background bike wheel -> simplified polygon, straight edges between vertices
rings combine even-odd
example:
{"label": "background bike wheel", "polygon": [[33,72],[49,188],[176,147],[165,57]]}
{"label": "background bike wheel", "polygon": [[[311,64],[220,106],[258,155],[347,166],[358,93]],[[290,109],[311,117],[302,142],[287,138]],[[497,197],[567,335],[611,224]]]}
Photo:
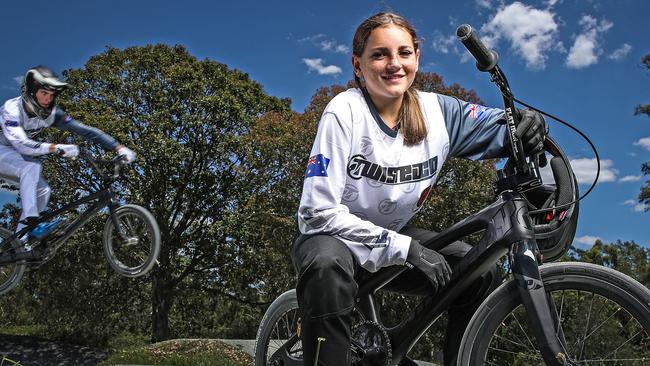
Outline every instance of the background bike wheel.
{"label": "background bike wheel", "polygon": [[148,273],[153,267],[157,260],[160,250],[160,232],[157,222],[151,213],[141,206],[133,205],[124,205],[117,209],[114,214],[126,237],[125,240],[120,236],[110,216],[106,222],[103,235],[103,241],[104,251],[108,261],[113,269],[120,274],[127,277],[137,277]]}
{"label": "background bike wheel", "polygon": [[[11,263],[0,265],[0,295],[4,294],[13,289],[21,280],[25,270],[25,264],[24,263]],[[22,246],[18,240],[13,240],[10,244],[4,240],[12,234],[12,232],[4,228],[0,228],[0,241],[3,241],[3,246],[0,250],[2,251],[9,250],[10,246],[14,249],[18,249]]]}
{"label": "background bike wheel", "polygon": [[[546,264],[540,268],[546,292],[551,294],[565,338],[567,351],[571,359],[579,364],[647,365],[650,359],[650,290],[624,274],[604,267],[582,263],[565,263]],[[459,365],[544,365],[526,318],[526,314],[514,281],[509,281],[490,295],[474,315],[464,335],[459,355]]]}
{"label": "background bike wheel", "polygon": [[[302,358],[302,346],[301,341],[297,334],[299,326],[299,320],[300,318],[295,290],[292,289],[279,296],[271,305],[267,310],[260,324],[256,338],[255,351],[255,366],[264,366],[271,365],[276,366],[303,365]],[[290,364],[282,363],[277,358],[273,358],[274,353],[284,346],[286,351],[285,356],[293,361]]]}

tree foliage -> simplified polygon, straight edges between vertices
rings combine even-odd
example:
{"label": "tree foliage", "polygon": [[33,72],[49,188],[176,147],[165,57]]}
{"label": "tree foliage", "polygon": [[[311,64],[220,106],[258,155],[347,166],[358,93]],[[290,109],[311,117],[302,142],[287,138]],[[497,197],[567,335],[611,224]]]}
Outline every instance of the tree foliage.
{"label": "tree foliage", "polygon": [[640,282],[645,286],[650,288],[650,249],[642,247],[633,241],[623,241],[619,240],[613,243],[605,243],[600,240],[596,240],[593,246],[587,249],[574,248],[567,255],[566,260],[573,260],[602,265],[617,270],[626,274]]}
{"label": "tree foliage", "polygon": [[[95,276],[97,268],[90,263],[99,259],[101,253],[75,253],[72,248],[60,254],[50,267],[52,277],[39,287],[51,301],[60,301],[58,307],[53,305],[48,310],[81,306],[62,318],[71,327],[105,326],[111,319],[91,308],[101,301],[111,304],[107,297],[121,293],[134,296],[119,302],[147,304],[135,314],[150,314],[152,340],[162,340],[174,336],[170,322],[176,300],[199,290],[207,297],[215,293],[245,298],[255,291],[254,274],[242,277],[242,267],[255,268],[246,255],[254,250],[243,234],[250,211],[249,206],[281,182],[270,164],[267,169],[252,170],[250,130],[260,117],[269,112],[283,113],[289,110],[288,102],[267,95],[261,86],[243,73],[216,62],[207,60],[199,61],[180,46],[151,45],[124,49],[110,48],[89,60],[83,68],[64,72],[73,89],[62,96],[60,103],[69,114],[108,133],[138,153],[138,160],[128,179],[118,191],[121,200],[143,205],[153,213],[161,229],[162,247],[159,262],[146,284],[127,280],[133,291],[111,287],[103,275]],[[65,162],[46,173],[55,193],[54,204],[71,201],[93,184],[76,175],[73,164]],[[92,237],[92,243],[98,244],[102,226],[95,222],[79,234],[69,247],[85,248],[84,236]],[[65,277],[59,276],[57,270],[67,258],[73,258],[75,269],[88,268],[87,275],[64,272]],[[81,301],[79,296],[94,284],[102,288]],[[118,317],[128,319],[127,311],[118,311]],[[44,321],[53,326],[52,316],[48,316]],[[57,286],[57,282],[64,283],[68,286]],[[58,287],[61,293],[51,293]]]}

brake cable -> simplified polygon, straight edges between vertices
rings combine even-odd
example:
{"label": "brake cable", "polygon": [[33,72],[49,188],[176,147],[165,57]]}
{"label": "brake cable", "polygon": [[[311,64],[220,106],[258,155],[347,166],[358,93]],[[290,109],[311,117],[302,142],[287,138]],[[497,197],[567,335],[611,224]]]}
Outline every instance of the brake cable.
{"label": "brake cable", "polygon": [[[577,199],[565,204],[548,208],[531,211],[528,214],[534,214],[552,211],[555,210],[570,206],[584,199],[595,187],[600,176],[601,167],[600,158],[597,150],[592,142],[584,133],[574,126],[567,122],[559,118],[532,106],[512,96],[513,100],[519,104],[538,112],[564,125],[579,134],[590,146],[595,155],[597,167],[596,175],[591,185],[586,192]],[[565,162],[570,166],[570,161]]]}

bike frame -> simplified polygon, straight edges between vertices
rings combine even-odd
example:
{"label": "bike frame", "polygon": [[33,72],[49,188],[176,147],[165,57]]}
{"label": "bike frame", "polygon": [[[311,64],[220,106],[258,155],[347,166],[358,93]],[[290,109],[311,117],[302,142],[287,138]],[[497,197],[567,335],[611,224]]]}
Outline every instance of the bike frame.
{"label": "bike frame", "polygon": [[[568,362],[559,325],[555,311],[551,311],[539,270],[540,257],[534,235],[533,226],[528,213],[528,203],[520,193],[505,191],[500,194],[495,202],[473,215],[455,224],[421,244],[433,250],[438,250],[466,236],[485,230],[482,238],[461,260],[453,269],[453,276],[448,285],[440,292],[424,298],[398,325],[386,329],[392,348],[391,364],[396,364],[401,361],[424,333],[438,318],[475,280],[495,266],[499,259],[509,253],[509,262],[530,321],[544,359],[547,365],[564,365]],[[360,279],[355,308],[363,318],[383,325],[378,313],[376,302],[377,293],[387,284],[409,268],[403,266],[393,266],[383,268],[367,277]],[[274,353],[281,357],[285,366],[302,365],[302,360],[293,359],[287,350],[294,345],[297,339],[288,341]]]}
{"label": "bike frame", "polygon": [[[510,264],[533,328],[539,331],[535,335],[540,345],[545,362],[550,365],[564,365],[565,354],[554,328],[549,329],[548,324],[557,324],[549,308],[538,267],[537,255],[538,251],[528,213],[527,203],[518,193],[504,192],[498,197],[497,201],[475,214],[459,222],[422,244],[431,249],[438,250],[470,234],[485,230],[484,236],[453,269],[453,276],[449,284],[439,293],[434,296],[425,297],[412,312],[397,325],[387,329],[392,347],[392,364],[395,364],[405,357],[408,352],[422,335],[451,304],[464,291],[479,277],[496,264],[499,259],[510,252]],[[407,269],[406,267],[388,267],[360,282],[357,300],[357,309],[363,317],[381,324],[375,304],[375,296],[380,289]]]}
{"label": "bike frame", "polygon": [[[63,213],[71,211],[80,206],[89,203],[94,202],[77,217],[63,229],[61,234],[54,237],[51,243],[46,236],[33,250],[25,252],[18,252],[10,247],[0,253],[0,265],[24,260],[28,262],[41,260],[43,255],[55,252],[58,248],[62,246],[73,233],[84,225],[99,211],[105,207],[109,208],[110,216],[120,236],[124,236],[121,227],[113,214],[119,206],[110,187],[113,181],[117,176],[117,172],[116,175],[110,176],[100,174],[104,180],[101,189],[72,203],[55,210],[43,212],[38,218],[32,221],[24,228],[5,239],[2,244],[12,241],[24,235],[35,228],[39,224],[50,220]],[[92,165],[96,167],[96,163],[91,160]]]}

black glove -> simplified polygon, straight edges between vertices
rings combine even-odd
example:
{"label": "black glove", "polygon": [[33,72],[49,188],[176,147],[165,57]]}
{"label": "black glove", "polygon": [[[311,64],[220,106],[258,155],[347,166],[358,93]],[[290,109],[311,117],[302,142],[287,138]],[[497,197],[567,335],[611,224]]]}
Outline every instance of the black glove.
{"label": "black glove", "polygon": [[516,137],[522,141],[524,152],[526,156],[530,156],[539,153],[543,151],[544,141],[548,132],[545,120],[541,113],[531,110],[523,110],[519,109],[518,112],[521,118],[515,132]]}
{"label": "black glove", "polygon": [[406,260],[407,264],[420,270],[426,275],[436,291],[445,286],[450,281],[451,275],[451,269],[447,262],[442,255],[435,251],[422,246],[417,240],[412,240],[409,249]]}

